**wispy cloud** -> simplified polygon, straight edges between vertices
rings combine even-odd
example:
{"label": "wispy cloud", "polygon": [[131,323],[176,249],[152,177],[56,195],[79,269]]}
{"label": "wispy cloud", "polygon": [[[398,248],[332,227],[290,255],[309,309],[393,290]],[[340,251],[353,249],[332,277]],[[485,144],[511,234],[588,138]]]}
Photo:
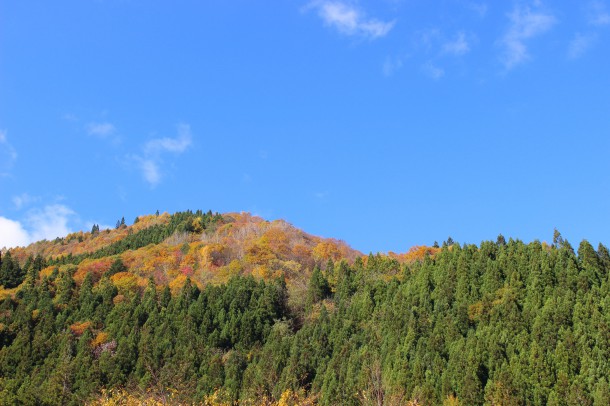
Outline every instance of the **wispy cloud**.
{"label": "wispy cloud", "polygon": [[36,241],[45,239],[49,240],[69,234],[71,230],[68,224],[73,217],[77,216],[75,212],[67,206],[59,204],[55,204],[31,210],[30,210],[23,221],[12,220],[5,217],[0,217],[0,247],[7,247],[24,246]]}
{"label": "wispy cloud", "polygon": [[370,39],[374,39],[386,36],[395,25],[395,21],[383,21],[373,18],[367,17],[365,13],[361,11],[353,5],[339,1],[314,1],[306,8],[315,8],[319,16],[327,26],[331,26],[344,35],[353,36],[360,36]]}
{"label": "wispy cloud", "polygon": [[591,26],[587,33],[577,32],[569,43],[568,45],[567,56],[570,59],[577,59],[584,55],[587,52],[594,46],[599,37],[599,32],[606,26],[610,25],[610,14],[604,1],[589,1],[585,6],[585,10],[588,24]]}
{"label": "wispy cloud", "polygon": [[437,48],[439,43],[443,38],[441,30],[437,28],[433,28],[417,32],[415,35],[414,46],[418,49],[422,50],[429,53],[433,51],[433,52],[437,52]]}
{"label": "wispy cloud", "polygon": [[13,161],[16,160],[18,155],[16,151],[8,141],[5,130],[0,130],[0,146],[2,146],[4,151],[9,158]]}
{"label": "wispy cloud", "polygon": [[32,241],[36,241],[44,239],[50,240],[60,236],[65,236],[71,232],[68,223],[71,217],[77,214],[67,206],[59,204],[45,206],[43,209],[36,209],[29,212],[26,221],[30,229],[30,237]]}
{"label": "wispy cloud", "polygon": [[6,135],[6,131],[0,129],[0,177],[10,176],[9,172],[12,167],[16,161],[18,157],[17,152],[14,147],[10,144]]}
{"label": "wispy cloud", "polygon": [[501,40],[504,49],[504,53],[502,57],[502,61],[507,71],[524,62],[530,57],[528,52],[527,41],[548,31],[556,24],[557,20],[552,14],[540,11],[532,11],[529,7],[523,8],[517,6],[508,16],[510,21],[510,25],[507,31]]}
{"label": "wispy cloud", "polygon": [[464,55],[470,51],[470,45],[466,38],[464,32],[458,32],[458,33],[455,39],[445,42],[442,47],[443,53],[450,54],[457,56]]}
{"label": "wispy cloud", "polygon": [[157,185],[161,180],[160,162],[154,159],[148,158],[144,158],[136,157],[136,159],[139,163],[140,169],[142,173],[143,178],[153,187]]}
{"label": "wispy cloud", "polygon": [[482,18],[484,18],[487,14],[488,10],[488,6],[486,3],[470,2],[468,5],[468,7]]}
{"label": "wispy cloud", "polygon": [[143,147],[141,155],[131,155],[130,158],[136,162],[145,181],[152,187],[157,186],[161,181],[163,177],[163,173],[162,166],[164,162],[163,156],[167,153],[171,153],[177,155],[186,151],[192,144],[192,136],[190,126],[186,124],[180,124],[177,129],[177,137],[173,138],[168,137],[160,138],[156,138],[149,141]]}
{"label": "wispy cloud", "polygon": [[577,33],[574,37],[570,42],[568,48],[568,58],[573,59],[579,58],[589,50],[593,45],[597,37],[595,34],[585,34]]}
{"label": "wispy cloud", "polygon": [[91,122],[86,127],[87,133],[92,136],[103,138],[107,138],[115,133],[116,129],[114,125],[108,122],[99,123]]}
{"label": "wispy cloud", "polygon": [[77,116],[75,114],[71,113],[65,113],[61,118],[66,121],[72,122],[76,122],[79,120]]}
{"label": "wispy cloud", "polygon": [[383,64],[382,69],[383,74],[388,77],[392,75],[397,71],[401,69],[403,65],[403,62],[401,58],[393,58],[387,57]]}
{"label": "wispy cloud", "polygon": [[[476,37],[475,35],[461,30],[453,33],[453,35],[446,35],[439,27],[434,27],[429,29],[416,32],[413,38],[413,52],[421,54],[422,58],[425,62],[419,65],[420,71],[431,79],[438,80],[445,76],[445,69],[443,66],[448,58],[457,58],[462,57],[471,51],[471,43]],[[392,69],[392,64],[387,66]],[[391,60],[386,61],[391,62]]]}
{"label": "wispy cloud", "polygon": [[588,17],[590,25],[599,26],[603,26],[610,25],[610,13],[607,8],[605,3],[601,1],[593,1],[589,3],[588,12]]}
{"label": "wispy cloud", "polygon": [[151,140],[145,144],[144,150],[147,155],[156,155],[165,152],[182,153],[192,144],[192,137],[189,125],[183,124],[178,125],[178,136],[175,138],[159,138]]}
{"label": "wispy cloud", "polygon": [[430,61],[426,63],[421,67],[423,73],[435,80],[439,80],[440,79],[444,76],[445,72],[443,69],[435,65]]}
{"label": "wispy cloud", "polygon": [[12,201],[16,209],[19,210],[26,206],[39,200],[41,199],[37,196],[32,196],[27,193],[22,193],[22,194],[15,196],[12,197]]}

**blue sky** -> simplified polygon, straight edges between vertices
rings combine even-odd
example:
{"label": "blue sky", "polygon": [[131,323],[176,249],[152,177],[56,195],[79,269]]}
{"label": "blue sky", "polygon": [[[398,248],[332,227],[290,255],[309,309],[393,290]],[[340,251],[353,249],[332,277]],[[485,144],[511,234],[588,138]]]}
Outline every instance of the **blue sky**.
{"label": "blue sky", "polygon": [[607,244],[610,221],[610,1],[553,2],[549,1],[381,0],[373,1],[142,1],[133,0],[23,1],[0,4],[0,248],[89,228],[95,223],[112,227],[123,215],[129,223],[139,214],[200,208],[219,212],[248,211],[270,219],[282,218],[313,234],[342,239],[361,251],[400,251],[452,237],[456,241],[473,243],[503,235],[526,240],[550,240],[555,226],[575,247],[582,238]]}

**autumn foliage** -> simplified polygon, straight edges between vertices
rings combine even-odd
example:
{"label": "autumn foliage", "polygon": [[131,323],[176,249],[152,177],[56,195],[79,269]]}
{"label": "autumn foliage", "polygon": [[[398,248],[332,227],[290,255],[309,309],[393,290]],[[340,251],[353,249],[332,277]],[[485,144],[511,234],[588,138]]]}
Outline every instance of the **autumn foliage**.
{"label": "autumn foliage", "polygon": [[199,211],[140,217],[134,226],[118,223],[115,230],[84,232],[1,253],[0,278],[9,289],[0,289],[0,404],[191,405],[450,405],[610,405],[610,306],[610,250],[600,243],[596,251],[586,240],[576,250],[557,234],[552,244],[500,238],[475,245],[444,242],[441,247],[416,246],[402,254],[361,254],[340,241],[312,236],[283,221],[268,221],[243,213],[221,215]]}
{"label": "autumn foliage", "polygon": [[[279,277],[284,278],[290,286],[304,286],[314,266],[325,267],[328,261],[337,262],[345,260],[351,263],[358,257],[367,262],[367,257],[351,248],[343,241],[313,236],[302,231],[282,220],[270,221],[245,213],[231,213],[214,217],[208,214],[186,212],[178,215],[167,214],[139,216],[136,222],[132,225],[90,232],[79,232],[51,241],[40,241],[27,247],[12,250],[13,256],[21,262],[34,255],[40,255],[56,262],[39,272],[41,276],[49,276],[57,269],[60,273],[71,271],[77,284],[81,284],[86,275],[91,275],[95,284],[110,270],[113,263],[119,259],[125,265],[127,274],[113,275],[111,279],[120,292],[142,290],[150,277],[159,285],[169,285],[173,291],[180,289],[187,277],[201,285],[208,283],[222,283],[237,275],[252,275],[258,278],[269,279]],[[103,255],[107,249],[144,233],[163,232],[164,227],[175,231],[159,243],[123,250],[113,255]],[[424,246],[414,246],[405,253],[399,254],[391,252],[386,255],[400,263],[410,263],[434,256],[439,252],[439,248]]]}

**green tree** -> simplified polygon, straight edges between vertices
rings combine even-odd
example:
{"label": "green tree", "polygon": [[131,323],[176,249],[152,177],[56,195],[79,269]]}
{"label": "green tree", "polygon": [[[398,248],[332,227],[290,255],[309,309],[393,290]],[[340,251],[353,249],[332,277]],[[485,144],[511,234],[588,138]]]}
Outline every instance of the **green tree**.
{"label": "green tree", "polygon": [[312,307],[310,306],[326,298],[330,295],[330,287],[328,282],[318,267],[315,267],[310,278],[306,296],[306,303],[307,307]]}
{"label": "green tree", "polygon": [[3,255],[5,256],[0,255],[0,285],[2,285],[6,288],[11,288],[15,287],[19,285],[23,282],[25,275],[23,271],[20,267],[18,262],[12,258],[10,250]]}
{"label": "green tree", "polygon": [[122,272],[126,272],[129,270],[128,269],[124,264],[121,258],[119,257],[112,263],[110,267],[106,273],[106,276],[109,277],[115,274]]}

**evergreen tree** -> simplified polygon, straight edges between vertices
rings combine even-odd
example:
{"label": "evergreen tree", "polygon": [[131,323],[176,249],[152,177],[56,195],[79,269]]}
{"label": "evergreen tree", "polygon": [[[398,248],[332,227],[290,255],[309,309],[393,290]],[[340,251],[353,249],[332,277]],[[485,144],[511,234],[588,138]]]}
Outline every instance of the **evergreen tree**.
{"label": "evergreen tree", "polygon": [[318,267],[315,267],[310,278],[307,292],[306,301],[307,306],[311,308],[311,305],[324,299],[330,295],[330,287],[327,280],[322,273]]}
{"label": "evergreen tree", "polygon": [[122,272],[126,272],[129,270],[128,269],[124,264],[121,258],[119,257],[112,263],[106,274],[109,277],[115,274]]}
{"label": "evergreen tree", "polygon": [[17,286],[21,284],[24,280],[25,274],[20,267],[18,262],[12,258],[10,250],[3,255],[5,256],[0,256],[0,284],[6,288],[12,288]]}

